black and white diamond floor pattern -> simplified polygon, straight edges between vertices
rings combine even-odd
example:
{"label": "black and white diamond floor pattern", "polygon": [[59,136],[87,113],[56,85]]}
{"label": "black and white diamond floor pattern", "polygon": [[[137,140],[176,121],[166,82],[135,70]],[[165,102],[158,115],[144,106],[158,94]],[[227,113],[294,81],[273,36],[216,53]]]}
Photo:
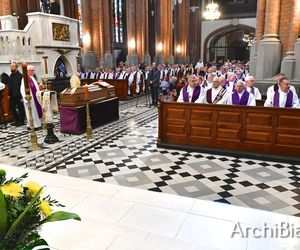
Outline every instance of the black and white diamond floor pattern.
{"label": "black and white diamond floor pattern", "polygon": [[88,150],[48,170],[51,172],[81,178],[156,191],[169,193],[244,206],[293,215],[300,216],[300,165],[296,165],[247,159],[216,155],[157,148],[156,144],[157,136],[157,118],[143,125],[135,124],[128,125],[128,129],[118,134]]}
{"label": "black and white diamond floor pattern", "polygon": [[[90,141],[86,140],[84,135],[64,137],[62,142],[54,145],[36,155],[12,153],[7,158],[17,156],[19,161],[14,165],[65,175],[121,185],[203,199],[277,212],[290,215],[300,216],[300,164],[296,165],[292,164],[216,155],[194,152],[157,148],[156,144],[157,136],[157,113],[155,109],[146,107],[135,107],[135,100],[120,106],[120,120],[94,130],[94,139]],[[10,143],[17,143],[24,134],[17,131],[11,133],[7,140],[14,140]]]}

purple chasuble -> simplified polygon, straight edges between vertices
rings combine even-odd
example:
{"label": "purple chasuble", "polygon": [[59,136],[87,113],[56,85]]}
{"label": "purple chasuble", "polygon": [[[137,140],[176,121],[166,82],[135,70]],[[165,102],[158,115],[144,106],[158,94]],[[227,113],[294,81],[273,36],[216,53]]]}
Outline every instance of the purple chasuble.
{"label": "purple chasuble", "polygon": [[[290,91],[287,93],[286,104],[285,102],[285,107],[291,108],[292,107],[293,97],[293,93],[294,92]],[[278,90],[274,92],[273,105],[275,107],[280,107],[279,102],[279,92]]]}
{"label": "purple chasuble", "polygon": [[36,92],[37,94],[37,90],[35,85],[34,82],[30,76],[28,76],[28,80],[31,92],[36,108],[38,115],[39,118],[42,118],[42,109],[40,104],[37,99]]}
{"label": "purple chasuble", "polygon": [[[201,88],[198,84],[194,89],[191,102],[193,103],[197,100],[199,96],[201,91]],[[189,102],[189,96],[187,90],[188,85],[184,87],[183,90],[183,98],[184,102]]]}
{"label": "purple chasuble", "polygon": [[239,95],[235,90],[232,95],[232,104],[237,105],[246,105],[248,104],[249,94],[250,96],[249,92],[245,91],[244,92],[241,97],[241,98],[240,100]]}
{"label": "purple chasuble", "polygon": [[207,97],[207,102],[210,103],[212,103],[212,89],[209,89],[206,94],[207,94],[206,99]]}

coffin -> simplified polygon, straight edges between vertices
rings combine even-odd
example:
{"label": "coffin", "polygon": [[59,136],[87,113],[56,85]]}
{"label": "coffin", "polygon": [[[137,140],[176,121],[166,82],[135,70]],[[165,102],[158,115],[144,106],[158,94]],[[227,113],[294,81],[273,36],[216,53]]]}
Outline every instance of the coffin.
{"label": "coffin", "polygon": [[[100,82],[96,82],[89,85],[88,86],[89,94],[88,98],[90,103],[98,102],[107,99],[114,97],[115,97],[114,87],[113,86],[106,83]],[[68,106],[80,106],[86,104],[87,101],[85,97],[84,88],[83,86],[79,86],[81,87],[75,89],[69,88],[68,88],[60,94],[61,105]]]}

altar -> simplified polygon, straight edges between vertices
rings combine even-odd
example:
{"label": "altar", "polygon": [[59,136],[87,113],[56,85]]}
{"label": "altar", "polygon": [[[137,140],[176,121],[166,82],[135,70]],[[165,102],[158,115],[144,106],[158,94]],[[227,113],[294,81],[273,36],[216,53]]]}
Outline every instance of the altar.
{"label": "altar", "polygon": [[[85,132],[86,126],[86,105],[76,106],[63,106],[63,104],[60,108],[60,121],[61,125],[60,130],[63,133],[76,134],[80,134]],[[90,111],[91,125],[93,129],[98,127],[102,125],[119,119],[119,99],[116,97],[89,104]]]}

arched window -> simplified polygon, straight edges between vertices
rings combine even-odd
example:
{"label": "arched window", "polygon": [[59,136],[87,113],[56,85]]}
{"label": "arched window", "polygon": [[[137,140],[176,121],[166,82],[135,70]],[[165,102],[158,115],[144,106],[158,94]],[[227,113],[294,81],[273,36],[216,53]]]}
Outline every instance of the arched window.
{"label": "arched window", "polygon": [[123,44],[125,40],[126,19],[126,12],[125,5],[125,0],[112,0],[113,14],[114,22],[113,39],[115,44]]}

